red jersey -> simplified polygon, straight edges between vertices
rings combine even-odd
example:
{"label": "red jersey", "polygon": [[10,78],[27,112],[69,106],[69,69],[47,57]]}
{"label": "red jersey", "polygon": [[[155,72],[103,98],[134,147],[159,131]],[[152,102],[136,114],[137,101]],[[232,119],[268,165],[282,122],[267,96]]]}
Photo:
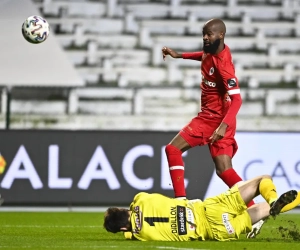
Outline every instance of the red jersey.
{"label": "red jersey", "polygon": [[239,88],[238,80],[235,75],[235,71],[229,47],[225,45],[224,49],[219,54],[211,54],[200,51],[202,52],[183,53],[182,55],[184,59],[190,59],[202,61],[201,67],[202,81],[200,86],[202,91],[201,94],[201,112],[200,114],[221,119],[228,125],[235,123],[235,117],[241,105],[240,89]]}

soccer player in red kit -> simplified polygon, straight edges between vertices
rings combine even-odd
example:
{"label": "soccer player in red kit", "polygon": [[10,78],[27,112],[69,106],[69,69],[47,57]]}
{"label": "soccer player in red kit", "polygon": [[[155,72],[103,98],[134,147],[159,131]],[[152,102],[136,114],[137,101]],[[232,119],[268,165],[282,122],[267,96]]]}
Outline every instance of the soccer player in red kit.
{"label": "soccer player in red kit", "polygon": [[[211,19],[204,24],[203,29],[203,51],[197,52],[178,53],[167,47],[162,48],[163,60],[168,55],[174,58],[181,58],[202,61],[201,66],[202,81],[200,86],[201,90],[201,110],[172,140],[165,148],[168,161],[171,178],[176,198],[186,198],[186,193],[184,183],[184,165],[182,157],[183,152],[195,146],[200,146],[208,144],[210,152],[216,168],[216,173],[230,189],[235,184],[242,180],[232,167],[232,158],[235,154],[238,148],[237,144],[234,138],[236,130],[236,116],[241,106],[242,102],[238,80],[235,75],[235,71],[229,47],[224,43],[224,39],[226,31],[226,27],[223,21],[219,19]],[[253,200],[247,206],[254,205]]]}

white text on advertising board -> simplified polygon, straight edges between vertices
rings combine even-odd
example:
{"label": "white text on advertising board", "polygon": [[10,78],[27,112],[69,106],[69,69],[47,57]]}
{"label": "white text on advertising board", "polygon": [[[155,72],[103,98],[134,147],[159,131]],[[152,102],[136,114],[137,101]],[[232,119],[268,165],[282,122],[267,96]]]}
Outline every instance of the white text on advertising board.
{"label": "white text on advertising board", "polygon": [[[46,184],[51,189],[70,189],[74,183],[72,177],[59,177],[59,169],[64,166],[59,166],[59,145],[50,145],[48,148],[48,183],[43,183],[24,145],[21,145],[15,155],[2,180],[0,187],[6,189],[10,189],[16,179],[26,179],[30,182],[33,189],[42,189]],[[86,166],[84,166],[84,171],[77,184],[77,188],[85,190],[88,189],[93,180],[105,180],[111,190],[121,189],[121,185],[102,147],[101,146],[97,146]],[[122,162],[122,170],[123,176],[127,183],[134,188],[140,190],[148,190],[154,187],[154,178],[150,177],[142,179],[136,176],[134,169],[134,162],[140,157],[154,157],[154,148],[150,145],[137,145],[129,150],[125,155]],[[161,148],[161,179],[160,183],[162,189],[172,189],[172,187],[166,158],[164,152],[164,147]],[[187,186],[189,180],[185,180],[186,186]],[[186,156],[187,152],[183,155]]]}

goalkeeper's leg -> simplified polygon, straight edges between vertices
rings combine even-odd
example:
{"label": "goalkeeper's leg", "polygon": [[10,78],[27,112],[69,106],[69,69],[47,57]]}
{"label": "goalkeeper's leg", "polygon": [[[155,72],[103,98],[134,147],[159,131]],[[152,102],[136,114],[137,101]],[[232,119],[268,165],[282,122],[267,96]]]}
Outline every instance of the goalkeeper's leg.
{"label": "goalkeeper's leg", "polygon": [[[266,221],[267,221],[267,218],[266,218],[259,221],[254,224],[253,224],[251,232],[250,231],[247,235],[247,238],[254,238],[260,233],[261,229]],[[280,213],[283,213],[289,211],[293,209],[300,204],[300,191],[298,191],[298,194],[295,200],[292,202],[288,204],[281,209]]]}

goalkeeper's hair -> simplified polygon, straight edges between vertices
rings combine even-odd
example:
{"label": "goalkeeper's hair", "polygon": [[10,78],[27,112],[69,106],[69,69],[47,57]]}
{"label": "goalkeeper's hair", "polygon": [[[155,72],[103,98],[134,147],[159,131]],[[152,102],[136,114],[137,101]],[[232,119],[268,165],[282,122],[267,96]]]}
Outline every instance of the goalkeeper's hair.
{"label": "goalkeeper's hair", "polygon": [[128,227],[130,223],[129,222],[129,214],[127,209],[118,208],[114,207],[109,207],[111,208],[108,208],[104,216],[104,223],[103,225],[105,229],[109,232],[116,233],[121,231],[120,229],[123,227]]}

